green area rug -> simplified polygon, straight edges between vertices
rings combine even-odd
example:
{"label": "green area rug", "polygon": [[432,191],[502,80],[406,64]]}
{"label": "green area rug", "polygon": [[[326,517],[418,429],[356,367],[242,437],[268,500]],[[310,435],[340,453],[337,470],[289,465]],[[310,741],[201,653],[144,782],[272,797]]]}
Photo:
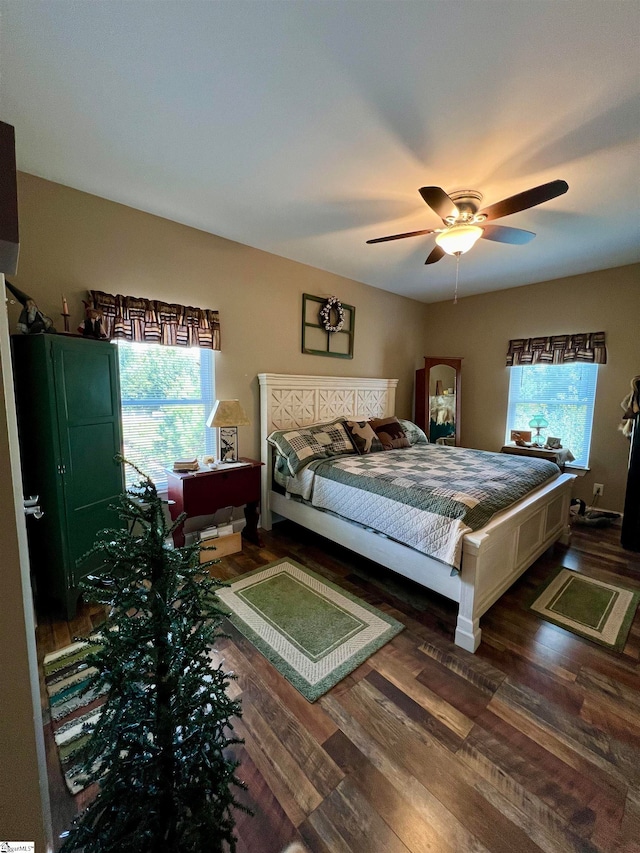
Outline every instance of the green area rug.
{"label": "green area rug", "polygon": [[537,592],[531,608],[546,620],[592,641],[617,651],[623,651],[640,599],[640,593],[620,586],[590,578],[576,572],[560,567],[554,573]]}
{"label": "green area rug", "polygon": [[84,789],[85,783],[80,771],[84,758],[84,750],[99,716],[106,697],[106,689],[101,692],[87,686],[96,670],[86,663],[86,657],[100,647],[94,642],[80,641],[44,657],[45,684],[49,698],[52,726],[66,783],[71,793],[75,794]]}
{"label": "green area rug", "polygon": [[231,621],[309,702],[313,702],[330,689],[404,628],[399,622],[290,559],[283,559],[241,576],[217,593],[223,604],[231,610]]}

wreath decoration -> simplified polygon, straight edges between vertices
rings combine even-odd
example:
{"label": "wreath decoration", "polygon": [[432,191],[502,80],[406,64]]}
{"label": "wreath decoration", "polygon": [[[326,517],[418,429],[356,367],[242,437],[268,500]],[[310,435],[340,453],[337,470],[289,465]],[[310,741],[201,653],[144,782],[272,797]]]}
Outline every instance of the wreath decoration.
{"label": "wreath decoration", "polygon": [[[319,316],[321,324],[326,332],[333,333],[341,331],[344,325],[345,319],[344,311],[340,301],[336,296],[330,296],[327,300],[319,312]],[[336,322],[332,324],[332,310],[336,315]]]}

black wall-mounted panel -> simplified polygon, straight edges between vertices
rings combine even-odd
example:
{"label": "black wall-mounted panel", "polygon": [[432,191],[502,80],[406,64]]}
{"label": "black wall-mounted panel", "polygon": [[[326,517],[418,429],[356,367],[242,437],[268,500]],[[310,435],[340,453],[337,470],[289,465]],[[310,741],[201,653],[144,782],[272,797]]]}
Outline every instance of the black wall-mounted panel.
{"label": "black wall-mounted panel", "polygon": [[15,135],[14,128],[8,124],[0,121],[0,272],[10,276],[17,272],[19,245],[17,193],[15,143]]}

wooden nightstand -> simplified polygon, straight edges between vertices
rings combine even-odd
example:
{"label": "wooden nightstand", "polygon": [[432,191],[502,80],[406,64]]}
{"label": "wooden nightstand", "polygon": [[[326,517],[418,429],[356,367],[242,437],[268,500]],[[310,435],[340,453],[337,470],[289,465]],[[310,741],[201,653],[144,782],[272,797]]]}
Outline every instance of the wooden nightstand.
{"label": "wooden nightstand", "polygon": [[[171,517],[174,521],[183,512],[189,517],[212,514],[218,510],[228,506],[244,506],[246,525],[243,531],[244,538],[257,545],[262,545],[257,529],[261,479],[260,472],[263,462],[241,457],[240,461],[250,463],[246,466],[225,468],[222,462],[217,469],[187,473],[177,473],[167,469],[168,488],[169,506]],[[183,525],[175,530],[173,535],[175,546],[184,545]]]}

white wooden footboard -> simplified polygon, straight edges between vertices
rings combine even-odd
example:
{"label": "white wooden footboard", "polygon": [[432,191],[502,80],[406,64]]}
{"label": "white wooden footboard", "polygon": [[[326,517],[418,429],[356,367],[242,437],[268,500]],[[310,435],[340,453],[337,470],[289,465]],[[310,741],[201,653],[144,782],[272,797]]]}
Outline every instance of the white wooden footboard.
{"label": "white wooden footboard", "polygon": [[562,539],[569,544],[569,508],[574,475],[563,474],[496,516],[484,528],[464,536],[461,578],[460,604],[455,637],[455,643],[470,651],[476,651],[481,639],[479,619],[532,563],[557,540]]}

